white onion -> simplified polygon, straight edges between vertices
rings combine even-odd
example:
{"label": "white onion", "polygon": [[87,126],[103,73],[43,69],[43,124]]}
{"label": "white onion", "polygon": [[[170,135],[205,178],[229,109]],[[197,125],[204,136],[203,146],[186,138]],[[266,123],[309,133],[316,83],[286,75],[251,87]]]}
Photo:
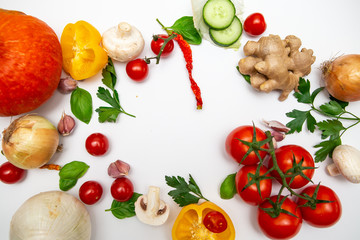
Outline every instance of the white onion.
{"label": "white onion", "polygon": [[51,191],[40,193],[26,200],[15,213],[12,218],[10,225],[10,240],[55,240],[59,239],[64,240],[89,240],[91,236],[91,223],[89,214],[85,206],[81,201],[69,194],[59,191]]}
{"label": "white onion", "polygon": [[7,129],[3,131],[2,145],[2,149],[5,156],[9,162],[18,167],[24,169],[30,169],[40,167],[48,162],[57,150],[59,142],[59,135],[55,126],[45,118],[37,115],[26,115],[13,121]]}

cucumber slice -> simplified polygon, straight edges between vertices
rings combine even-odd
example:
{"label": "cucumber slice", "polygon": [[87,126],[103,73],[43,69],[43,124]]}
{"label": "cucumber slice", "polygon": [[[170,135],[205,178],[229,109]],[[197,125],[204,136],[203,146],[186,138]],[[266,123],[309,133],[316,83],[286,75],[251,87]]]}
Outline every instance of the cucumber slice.
{"label": "cucumber slice", "polygon": [[240,37],[243,29],[242,24],[238,17],[235,16],[233,21],[229,27],[225,29],[221,30],[210,29],[209,32],[211,39],[218,45],[223,47],[227,47],[231,45],[237,41]]}
{"label": "cucumber slice", "polygon": [[235,16],[236,9],[235,8],[234,4],[229,0],[208,0],[204,6],[203,9],[203,18],[206,24],[211,28],[219,30],[227,28],[232,22]]}

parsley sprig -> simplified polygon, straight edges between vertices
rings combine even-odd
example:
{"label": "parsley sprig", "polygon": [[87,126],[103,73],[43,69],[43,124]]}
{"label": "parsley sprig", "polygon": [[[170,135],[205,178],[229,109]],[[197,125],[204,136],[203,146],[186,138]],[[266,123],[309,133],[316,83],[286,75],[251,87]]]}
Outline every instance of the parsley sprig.
{"label": "parsley sprig", "polygon": [[[102,71],[103,80],[102,78],[102,83],[110,89],[108,89],[101,87],[98,88],[97,97],[102,100],[108,103],[111,107],[107,107],[101,106],[95,110],[99,115],[98,119],[100,123],[106,122],[116,122],[119,114],[122,113],[132,117],[136,117],[133,115],[128,113],[121,107],[118,93],[115,88],[117,77],[113,63],[110,57],[107,65]],[[110,92],[111,89],[112,95]]]}
{"label": "parsley sprig", "polygon": [[189,183],[187,183],[185,179],[183,177],[179,176],[175,177],[176,176],[169,177],[171,176],[165,176],[165,179],[168,186],[175,188],[175,190],[171,190],[168,194],[172,197],[175,202],[181,207],[194,203],[198,203],[200,199],[202,199],[206,201],[210,201],[204,197],[201,192],[199,187],[196,183],[192,176],[189,173]]}
{"label": "parsley sprig", "polygon": [[[349,103],[338,100],[330,96],[330,101],[319,106],[320,107],[315,106],[315,97],[325,88],[321,87],[316,89],[312,92],[310,90],[310,81],[300,78],[299,83],[298,92],[295,92],[294,95],[298,102],[306,104],[310,106],[310,110],[304,111],[295,109],[290,112],[286,113],[286,117],[294,118],[286,126],[292,129],[287,133],[290,134],[296,132],[301,132],[305,123],[308,130],[313,133],[317,129],[322,131],[321,137],[322,141],[313,147],[318,148],[315,154],[315,162],[321,162],[325,160],[327,156],[331,157],[333,151],[336,146],[341,145],[341,137],[346,131],[356,125],[360,122],[360,118],[354,114],[345,109]],[[317,121],[313,115],[314,112],[328,118],[325,120]],[[348,126],[344,126],[342,122],[344,119],[352,123]]]}

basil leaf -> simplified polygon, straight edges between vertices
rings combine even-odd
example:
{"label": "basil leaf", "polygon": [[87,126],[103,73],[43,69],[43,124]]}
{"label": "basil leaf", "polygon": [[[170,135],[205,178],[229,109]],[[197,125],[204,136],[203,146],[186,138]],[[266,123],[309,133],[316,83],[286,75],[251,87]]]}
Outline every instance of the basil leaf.
{"label": "basil leaf", "polygon": [[70,100],[71,110],[74,115],[81,121],[87,124],[90,122],[92,115],[93,110],[92,103],[92,98],[89,92],[84,89],[78,87],[72,92]]}
{"label": "basil leaf", "polygon": [[60,170],[59,174],[60,178],[67,179],[76,179],[80,178],[85,174],[89,167],[88,165],[83,162],[78,161],[74,161],[64,165]]}
{"label": "basil leaf", "polygon": [[235,181],[236,173],[232,173],[234,174],[230,174],[225,178],[220,187],[220,195],[222,199],[230,199],[234,197],[234,196],[237,192]]}
{"label": "basil leaf", "polygon": [[63,191],[67,191],[69,190],[76,185],[77,181],[77,179],[66,179],[60,178],[59,183],[59,188]]}
{"label": "basil leaf", "polygon": [[174,31],[182,36],[189,44],[197,45],[201,44],[202,40],[202,39],[199,33],[196,29],[194,25],[193,17],[191,16],[185,16],[181,18],[175,21],[175,22],[170,28]]}
{"label": "basil leaf", "polygon": [[113,201],[110,209],[104,210],[107,211],[111,211],[114,216],[119,219],[129,218],[134,216],[136,215],[135,211],[135,207],[134,204],[136,201],[142,194],[141,194],[134,192],[134,193],[131,199],[125,202],[121,202],[114,200]]}

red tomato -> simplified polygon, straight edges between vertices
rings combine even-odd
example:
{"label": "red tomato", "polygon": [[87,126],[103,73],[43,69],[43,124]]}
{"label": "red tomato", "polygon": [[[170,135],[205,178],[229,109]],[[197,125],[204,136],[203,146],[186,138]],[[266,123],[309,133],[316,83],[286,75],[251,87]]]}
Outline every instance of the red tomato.
{"label": "red tomato", "polygon": [[227,226],[227,222],[226,219],[223,214],[217,211],[209,211],[205,216],[203,220],[203,223],[208,230],[215,233],[220,233],[226,230]]}
{"label": "red tomato", "polygon": [[132,183],[128,178],[124,177],[120,178],[118,178],[112,183],[111,188],[111,194],[114,199],[120,202],[124,202],[129,200],[133,195],[134,191],[134,188]]}
{"label": "red tomato", "polygon": [[[294,167],[293,161],[295,156],[296,163],[299,163],[303,159],[302,167],[314,167],[314,161],[311,155],[308,151],[301,147],[296,145],[285,145],[275,150],[276,160],[278,165],[280,169],[283,173],[287,172],[290,169]],[[302,176],[298,175],[294,179],[289,186],[294,189],[300,188],[306,185],[309,181]],[[302,170],[295,167],[292,171],[287,174],[292,174],[297,172],[301,172],[307,176],[310,180],[314,174],[314,169],[306,169]],[[271,174],[273,176],[281,183],[283,183],[277,171],[272,171]],[[272,158],[269,161],[268,169],[272,168],[273,164]],[[290,177],[285,180],[289,183],[291,179]]]}
{"label": "red tomato", "polygon": [[[313,209],[309,206],[305,207],[299,207],[302,213],[303,219],[307,221],[310,225],[321,228],[325,227],[329,227],[337,223],[341,216],[342,212],[342,206],[340,200],[336,194],[333,190],[325,186],[320,185],[316,198],[318,200],[326,200],[332,202],[324,203],[317,203],[315,209]],[[301,193],[301,195],[308,194],[311,198],[316,190],[317,185],[312,185],[305,188]],[[303,205],[308,201],[302,198],[298,198],[297,203],[299,206]]]}
{"label": "red tomato", "polygon": [[23,169],[19,168],[15,166],[9,162],[4,162],[0,167],[0,180],[5,183],[10,184],[16,183],[23,179],[25,175],[26,171]]}
{"label": "red tomato", "polygon": [[108,151],[109,147],[109,143],[108,138],[104,135],[100,133],[94,133],[87,137],[85,144],[87,152],[90,154],[94,156],[99,156],[103,155]]}
{"label": "red tomato", "polygon": [[148,65],[145,60],[141,59],[134,59],[136,60],[129,61],[126,66],[126,71],[128,76],[133,80],[138,82],[142,81],[147,77],[148,73]]}
{"label": "red tomato", "polygon": [[[302,217],[301,212],[296,203],[290,199],[286,198],[281,207],[281,209],[285,210],[295,215],[295,216],[282,212],[278,216],[273,218],[261,208],[272,208],[272,206],[268,199],[263,202],[263,203],[259,205],[258,212],[258,223],[260,228],[267,237],[273,239],[288,239],[293,237],[299,232],[302,225]],[[272,196],[270,199],[275,203],[278,196]],[[285,196],[281,196],[280,199],[281,199]]]}
{"label": "red tomato", "polygon": [[103,191],[102,185],[95,181],[88,181],[84,183],[83,183],[79,190],[79,196],[82,202],[83,202],[86,204],[90,205],[94,204],[99,201],[102,195]]}
{"label": "red tomato", "polygon": [[[170,36],[163,34],[158,35],[159,38],[155,41],[154,38],[151,42],[151,48],[153,52],[157,55],[159,54],[160,50],[164,43],[164,40],[160,38],[167,38]],[[161,57],[165,57],[167,56],[173,51],[174,47],[174,43],[172,39],[168,41],[162,52]]]}
{"label": "red tomato", "polygon": [[264,33],[267,27],[264,17],[261,13],[253,13],[246,18],[244,22],[244,31],[248,34],[252,36],[256,36],[261,34]]}
{"label": "red tomato", "polygon": [[[246,154],[250,147],[246,145],[239,141],[239,139],[244,140],[242,141],[252,142],[254,136],[253,134],[254,130],[254,126],[249,126],[241,126],[235,129],[227,136],[225,145],[227,153],[237,162],[246,165],[251,165],[256,164],[260,161],[253,150],[242,162],[243,158]],[[262,141],[267,138],[265,133],[260,129],[255,127],[256,131],[256,141]],[[266,155],[267,155],[267,151],[259,151],[260,156],[263,160]],[[267,144],[260,146],[262,148],[268,149],[268,145]]]}
{"label": "red tomato", "polygon": [[[253,179],[248,174],[255,174],[257,169],[258,165],[248,165],[241,168],[236,175],[235,180],[236,188],[238,193],[243,200],[247,203],[251,205],[258,205],[270,196],[272,188],[272,179],[266,179],[260,180],[259,185],[260,183],[260,187],[261,197],[259,194],[258,189],[255,183],[243,190],[243,188]],[[264,176],[268,170],[265,166],[261,166],[260,169],[259,176]],[[270,174],[266,175],[270,177]]]}

